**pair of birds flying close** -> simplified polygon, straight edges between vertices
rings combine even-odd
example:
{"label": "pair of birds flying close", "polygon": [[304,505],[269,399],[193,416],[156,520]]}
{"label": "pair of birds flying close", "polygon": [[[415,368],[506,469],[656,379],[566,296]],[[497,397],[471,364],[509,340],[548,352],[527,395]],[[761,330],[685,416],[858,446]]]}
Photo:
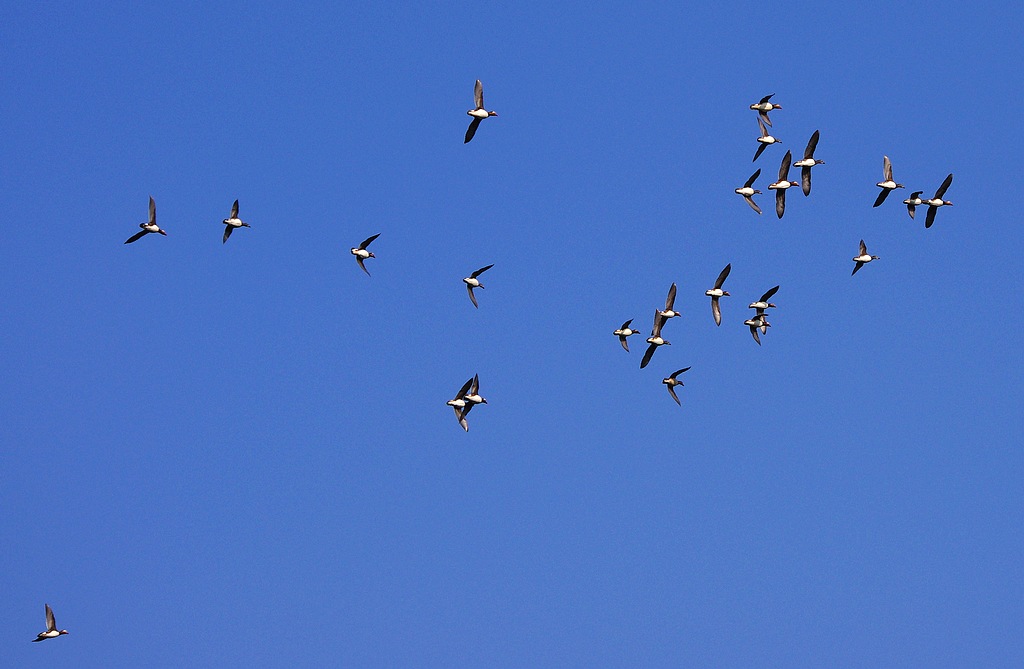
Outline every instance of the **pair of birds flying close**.
{"label": "pair of birds flying close", "polygon": [[[141,231],[132,236],[123,243],[130,244],[151,233],[157,233],[166,236],[167,232],[159,227],[156,222],[156,207],[154,198],[150,195],[149,202],[149,217],[147,221],[139,224]],[[226,243],[234,229],[241,227],[251,227],[249,224],[243,221],[238,217],[239,201],[236,199],[233,203],[229,217],[222,221],[225,227],[222,243]]]}
{"label": "pair of birds flying close", "polygon": [[471,409],[478,404],[488,404],[487,400],[479,394],[479,380],[478,375],[475,375],[462,386],[453,399],[447,401],[446,404],[454,409],[455,415],[461,427],[468,433],[469,427],[466,418]]}

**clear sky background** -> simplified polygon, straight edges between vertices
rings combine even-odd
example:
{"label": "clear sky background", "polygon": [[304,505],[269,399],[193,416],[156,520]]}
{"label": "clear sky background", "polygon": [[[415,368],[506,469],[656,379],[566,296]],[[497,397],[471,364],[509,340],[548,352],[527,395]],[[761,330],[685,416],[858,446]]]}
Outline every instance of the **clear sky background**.
{"label": "clear sky background", "polygon": [[[1021,105],[1021,3],[893,3],[249,3],[8,5],[0,30],[0,345],[0,664],[11,667],[567,667],[1020,666],[1024,653],[1021,412]],[[813,130],[821,130],[811,198],[790,190],[785,219],[775,218],[770,183],[787,148],[798,158]],[[672,281],[683,316],[664,326],[669,341],[641,371],[642,337],[625,354],[611,332],[629,317],[646,332]],[[473,410],[466,435],[444,402],[475,372],[490,403]],[[949,171],[956,177],[930,230],[899,202],[919,188],[929,197]],[[784,141],[751,164],[759,130],[749,104],[775,92],[774,133]],[[761,348],[743,325],[749,303],[781,283]],[[462,144],[477,77],[497,118],[484,120],[472,144]],[[150,194],[168,234],[122,245],[144,219]],[[720,328],[703,293],[732,262]],[[885,153],[904,189],[873,210]],[[732,192],[759,166],[761,217]],[[71,635],[37,645],[45,601]],[[222,221],[236,197],[250,225],[221,245]],[[459,279],[492,262],[474,310]],[[367,278],[347,250],[378,231]],[[678,408],[659,380],[687,365]],[[882,259],[850,276],[860,238]]]}

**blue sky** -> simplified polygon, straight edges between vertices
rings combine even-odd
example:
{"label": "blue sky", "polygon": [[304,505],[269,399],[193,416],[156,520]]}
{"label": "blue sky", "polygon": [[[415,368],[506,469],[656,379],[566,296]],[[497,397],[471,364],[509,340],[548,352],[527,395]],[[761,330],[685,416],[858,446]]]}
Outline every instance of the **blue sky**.
{"label": "blue sky", "polygon": [[[0,112],[5,122],[0,164],[0,310],[0,492],[1,656],[13,667],[551,666],[1016,666],[1024,656],[1020,418],[1021,229],[1014,206],[1021,151],[1020,5],[950,3],[624,5],[609,3],[280,4],[214,2],[175,8],[122,4],[11,7],[0,29]],[[787,148],[798,157],[814,129],[821,132],[811,198],[790,190],[785,219],[776,219],[767,189]],[[610,332],[628,318],[645,331],[673,281],[683,316],[665,325],[666,346],[640,371],[641,337],[624,353]],[[932,229],[910,220],[899,201],[918,188],[929,196],[950,171],[956,177]],[[751,164],[758,131],[749,103],[775,92],[774,133],[784,141]],[[489,405],[474,409],[466,435],[444,403],[476,372]],[[763,347],[749,338],[746,303],[780,283]],[[462,143],[477,77],[498,117],[483,122],[472,144]],[[721,327],[715,327],[704,292],[731,262]],[[144,219],[150,194],[167,235],[122,245]],[[872,209],[886,153],[905,189]],[[760,218],[731,192],[760,166]],[[47,601],[70,636],[35,645]],[[222,221],[236,197],[250,225],[221,245]],[[367,278],[347,250],[378,231]],[[460,278],[492,262],[474,310]],[[687,365],[678,408],[659,380]],[[860,238],[881,259],[849,277]]]}

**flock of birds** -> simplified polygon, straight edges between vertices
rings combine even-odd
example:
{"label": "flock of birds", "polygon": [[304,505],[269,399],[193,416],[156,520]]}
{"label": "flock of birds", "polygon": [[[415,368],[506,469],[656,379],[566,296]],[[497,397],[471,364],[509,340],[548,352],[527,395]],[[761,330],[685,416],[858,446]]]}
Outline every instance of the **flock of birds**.
{"label": "flock of birds", "polygon": [[[775,191],[777,216],[781,219],[785,213],[786,190],[799,185],[806,197],[811,193],[811,169],[825,162],[813,156],[821,134],[816,130],[810,137],[801,160],[793,163],[791,152],[787,151],[781,162],[777,180],[767,187]],[[655,308],[654,320],[651,334],[646,340],[648,346],[640,362],[641,369],[646,367],[659,347],[671,344],[662,335],[663,326],[671,319],[682,315],[674,306],[678,286],[674,282],[669,289],[664,309]],[[480,395],[480,377],[476,374],[462,385],[453,398],[445,403],[453,409],[459,425],[465,430],[469,429],[467,418],[473,407],[488,401]],[[904,201],[910,217],[914,219],[917,206],[928,206],[924,227],[930,228],[940,207],[953,205],[943,198],[953,179],[953,174],[948,174],[931,199],[921,199],[922,191],[915,191]],[[754,316],[744,321],[756,343],[761,346],[760,335],[766,335],[771,324],[767,321],[766,310],[777,307],[771,300],[781,287],[777,284],[747,306],[755,310]],[[781,142],[767,130],[773,126],[768,112],[781,109],[781,105],[771,102],[772,93],[749,107],[758,112],[757,122],[761,132],[752,162],[757,160],[769,145]],[[482,83],[477,79],[474,89],[475,107],[466,112],[472,118],[463,142],[468,143],[474,138],[483,119],[496,116],[497,112],[485,110]],[[722,317],[719,299],[731,295],[723,286],[731,271],[731,262],[723,268],[712,287],[704,292],[711,300],[712,316],[717,326],[721,325]],[[150,234],[168,235],[157,225],[155,200],[150,196],[148,220],[139,224],[140,230],[124,242],[129,245]],[[876,184],[881,190],[873,206],[878,207],[884,202],[891,191],[905,187],[893,179],[891,160],[883,156],[883,181]],[[763,213],[752,197],[762,192],[753,187],[761,172],[758,168],[741,187],[734,189],[757,214]],[[376,256],[367,247],[381,235],[376,233],[349,250],[360,268],[369,276],[369,271],[363,261]],[[251,226],[239,218],[239,202],[235,199],[228,217],[221,222],[225,225],[222,243],[226,243],[234,229]],[[51,606],[45,604],[46,630],[39,633],[34,642],[69,634],[67,630],[58,630]],[[469,297],[474,307],[480,308],[473,289],[484,287],[479,279],[480,275],[492,268],[491,264],[480,268],[462,280],[466,285]],[[691,368],[685,367],[677,370],[662,380],[673,400],[681,406],[675,387],[684,385],[679,377]],[[629,350],[628,337],[642,333],[631,327],[632,318],[613,332],[628,354]],[[868,254],[865,241],[861,239],[852,274],[856,274],[863,266],[880,257]],[[801,167],[801,182],[789,181],[789,171],[792,166]]]}

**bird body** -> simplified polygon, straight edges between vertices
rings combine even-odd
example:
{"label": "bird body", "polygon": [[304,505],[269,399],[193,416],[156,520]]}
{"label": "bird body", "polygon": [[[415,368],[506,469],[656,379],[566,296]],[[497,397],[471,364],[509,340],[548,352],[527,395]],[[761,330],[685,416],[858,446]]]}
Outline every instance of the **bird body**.
{"label": "bird body", "polygon": [[366,239],[358,247],[350,249],[350,253],[355,256],[358,264],[363,271],[369,276],[371,275],[364,264],[365,259],[376,257],[373,253],[367,250],[367,248],[376,238],[380,236],[380,232]]}
{"label": "bird body", "polygon": [[251,227],[249,224],[243,221],[238,217],[239,205],[239,201],[236,199],[233,203],[229,217],[223,220],[225,227],[222,243],[225,243],[230,236],[234,229],[241,227]]}
{"label": "bird body", "polygon": [[486,118],[499,115],[494,111],[488,111],[484,108],[483,91],[481,80],[476,80],[474,91],[475,108],[468,110],[467,114],[473,118],[468,128],[465,136],[464,143],[470,142],[475,135],[481,121]]}
{"label": "bird body", "polygon": [[51,608],[48,604],[45,604],[45,614],[47,629],[44,631],[37,634],[37,638],[31,641],[36,642],[70,633],[66,630],[59,630],[57,629],[53,612]]}

